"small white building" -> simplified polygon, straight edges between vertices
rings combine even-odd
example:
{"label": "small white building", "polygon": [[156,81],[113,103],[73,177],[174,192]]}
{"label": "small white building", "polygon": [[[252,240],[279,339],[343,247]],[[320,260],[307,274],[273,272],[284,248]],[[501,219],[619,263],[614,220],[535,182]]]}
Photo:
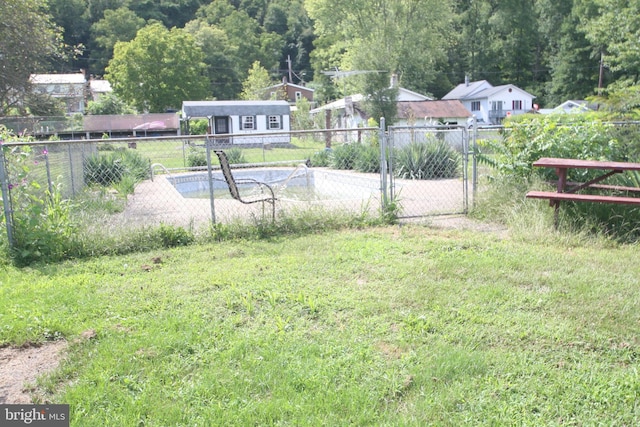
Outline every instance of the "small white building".
{"label": "small white building", "polygon": [[[290,144],[290,104],[285,100],[257,101],[251,101],[184,101],[182,108],[182,119],[187,121],[187,126],[191,119],[206,118],[208,121],[208,134],[215,136],[214,141],[232,144]],[[228,138],[218,136],[228,135]]]}
{"label": "small white building", "polygon": [[459,85],[442,98],[444,100],[460,100],[471,114],[476,116],[478,123],[490,124],[495,125],[501,124],[505,117],[522,114],[533,110],[533,100],[535,96],[511,84],[498,86],[495,87],[485,80],[472,82],[467,79],[464,83]]}
{"label": "small white building", "polygon": [[[331,128],[352,129],[360,127],[366,127],[368,124],[368,116],[362,107],[365,97],[361,94],[354,95],[345,97],[311,110],[309,114],[316,115],[321,113],[325,114],[330,111],[331,117]],[[432,101],[432,98],[418,93],[405,88],[399,87],[397,97],[398,107],[402,103]]]}

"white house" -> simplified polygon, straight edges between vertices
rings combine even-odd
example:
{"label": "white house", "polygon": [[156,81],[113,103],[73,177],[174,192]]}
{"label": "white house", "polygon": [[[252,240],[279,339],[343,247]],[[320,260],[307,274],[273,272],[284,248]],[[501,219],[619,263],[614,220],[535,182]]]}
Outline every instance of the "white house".
{"label": "white house", "polygon": [[501,124],[504,118],[513,115],[523,114],[533,109],[533,100],[535,96],[511,84],[498,86],[495,87],[485,80],[480,81],[470,82],[466,79],[465,83],[459,85],[442,98],[444,100],[460,100],[470,113],[476,116],[479,123],[492,124]]}
{"label": "white house", "polygon": [[108,80],[95,79],[91,78],[89,81],[89,87],[91,96],[91,100],[96,101],[102,96],[109,93],[112,93],[112,88]]}
{"label": "white house", "polygon": [[270,101],[184,101],[182,107],[182,118],[188,122],[192,119],[203,118],[208,120],[208,133],[215,136],[224,135],[229,135],[228,139],[217,137],[212,140],[222,143],[239,144],[286,144],[290,142],[290,106],[288,102],[283,100],[274,100]]}
{"label": "white house", "polygon": [[570,114],[579,113],[583,113],[597,110],[597,106],[588,102],[584,100],[568,100],[554,108],[545,112],[553,114],[564,113]]}
{"label": "white house", "polygon": [[66,113],[84,113],[88,91],[87,83],[84,72],[69,74],[31,74],[30,80],[34,88],[34,91],[41,94],[46,94],[54,98],[63,100],[66,106]]}
{"label": "white house", "polygon": [[[330,111],[332,128],[336,128],[349,129],[367,126],[368,116],[362,109],[362,104],[364,100],[364,95],[360,94],[356,94],[332,102],[311,110],[309,113],[313,115]],[[398,103],[407,102],[432,101],[432,98],[418,93],[405,88],[399,87],[397,99]],[[394,83],[392,76],[392,86]]]}

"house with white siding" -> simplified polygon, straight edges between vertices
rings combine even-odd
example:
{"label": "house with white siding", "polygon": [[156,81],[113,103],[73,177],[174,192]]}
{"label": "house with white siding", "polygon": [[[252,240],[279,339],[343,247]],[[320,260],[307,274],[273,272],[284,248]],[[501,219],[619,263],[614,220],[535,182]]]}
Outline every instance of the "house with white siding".
{"label": "house with white siding", "polygon": [[444,100],[459,100],[472,115],[476,116],[477,122],[482,123],[496,125],[501,124],[505,117],[522,114],[532,110],[535,96],[516,86],[511,84],[503,85],[494,87],[486,80],[471,82],[466,78],[464,83],[459,85],[442,98]]}
{"label": "house with white siding", "polygon": [[288,102],[283,100],[259,101],[184,101],[182,105],[182,119],[187,122],[187,127],[190,120],[206,118],[208,122],[208,134],[214,136],[213,140],[221,143],[238,144],[288,144],[290,140],[290,106]]}

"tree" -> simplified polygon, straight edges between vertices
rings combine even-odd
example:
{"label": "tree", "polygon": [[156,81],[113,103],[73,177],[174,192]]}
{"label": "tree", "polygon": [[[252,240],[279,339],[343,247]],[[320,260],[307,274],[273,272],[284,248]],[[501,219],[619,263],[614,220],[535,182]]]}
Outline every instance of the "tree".
{"label": "tree", "polygon": [[640,78],[640,51],[638,47],[638,40],[640,36],[640,2],[636,0],[590,0],[597,9],[598,13],[592,16],[587,16],[583,19],[586,29],[586,37],[595,46],[602,46],[603,60],[610,70],[614,72],[621,85],[626,86],[636,85]]}
{"label": "tree", "polygon": [[397,73],[401,79],[404,87],[428,94],[435,80],[436,71],[447,62],[444,49],[444,36],[449,30],[452,16],[450,0],[398,0],[391,2],[379,0],[348,0],[337,2],[330,0],[309,0],[305,3],[311,18],[315,20],[315,31],[318,38],[316,44],[316,72],[333,69],[338,67],[344,70],[378,70]]}
{"label": "tree", "polygon": [[204,62],[206,66],[210,88],[210,92],[213,99],[226,100],[235,99],[241,91],[241,84],[238,76],[242,73],[238,68],[234,58],[236,58],[238,49],[229,40],[224,30],[218,27],[207,24],[204,20],[199,19],[190,22],[185,26],[185,30],[194,36],[196,42],[196,46],[200,48],[204,54]]}
{"label": "tree", "polygon": [[74,55],[67,61],[57,67],[66,70],[72,70],[80,67],[87,68],[87,60],[81,56],[85,48],[89,43],[90,36],[89,31],[90,23],[88,20],[86,12],[86,0],[47,0],[49,7],[49,12],[54,23],[62,29],[63,41],[65,45],[77,51],[78,54]]}
{"label": "tree", "polygon": [[139,17],[132,11],[124,6],[115,10],[104,10],[104,17],[91,26],[91,33],[93,42],[91,52],[92,65],[91,70],[93,74],[102,75],[109,61],[113,55],[113,48],[118,41],[129,41],[133,39],[139,30],[145,26],[145,20]]}
{"label": "tree", "polygon": [[261,27],[258,21],[250,16],[243,10],[236,10],[228,1],[214,1],[209,5],[201,8],[199,13],[207,24],[223,30],[232,46],[236,49],[236,55],[231,59],[235,65],[235,70],[240,81],[244,80],[254,61],[259,61],[266,69],[271,70],[277,66],[284,43],[280,35],[266,31]]}
{"label": "tree", "polygon": [[14,0],[10,1],[0,1],[0,115],[4,115],[13,107],[18,105],[25,94],[30,92],[29,75],[42,69],[48,59],[53,57],[59,52],[57,40],[61,37],[59,28],[55,27],[46,11],[46,2],[42,0]]}
{"label": "tree", "polygon": [[272,80],[269,77],[268,71],[257,61],[255,61],[248,73],[247,79],[243,83],[243,89],[240,97],[244,100],[260,100],[265,98],[265,89],[273,84]]}
{"label": "tree", "polygon": [[168,31],[161,23],[154,23],[141,29],[131,42],[117,42],[114,48],[114,55],[106,70],[106,78],[111,84],[116,95],[140,111],[157,112],[179,108],[183,100],[200,100],[209,97],[202,52],[195,44],[195,39],[182,29],[174,28]]}

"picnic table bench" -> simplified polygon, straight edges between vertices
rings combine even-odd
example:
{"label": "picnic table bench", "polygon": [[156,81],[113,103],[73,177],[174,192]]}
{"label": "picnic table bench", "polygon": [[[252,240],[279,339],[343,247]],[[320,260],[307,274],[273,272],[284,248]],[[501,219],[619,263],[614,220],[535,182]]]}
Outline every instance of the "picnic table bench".
{"label": "picnic table bench", "polygon": [[[634,205],[640,205],[640,197],[635,197],[611,195],[577,193],[584,189],[592,189],[628,192],[640,192],[640,187],[633,187],[599,184],[605,179],[613,175],[627,171],[640,171],[640,163],[615,162],[557,158],[541,158],[533,163],[534,167],[554,168],[558,179],[556,185],[556,192],[540,191],[531,191],[526,194],[526,198],[547,199],[555,209],[556,226],[559,207],[561,201],[608,203]],[[598,170],[602,174],[587,182],[583,183],[567,182],[567,174],[569,169],[587,169]]]}

